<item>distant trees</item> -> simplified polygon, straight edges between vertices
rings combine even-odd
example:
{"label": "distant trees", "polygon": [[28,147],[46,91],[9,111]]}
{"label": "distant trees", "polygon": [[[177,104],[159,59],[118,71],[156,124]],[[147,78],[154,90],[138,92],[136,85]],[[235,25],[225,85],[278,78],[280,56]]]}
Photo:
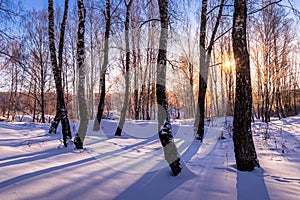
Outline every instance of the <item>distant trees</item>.
{"label": "distant trees", "polygon": [[300,62],[298,58],[297,57],[300,53],[300,41],[299,41],[293,46],[294,50],[291,57],[292,59],[292,69],[291,67],[293,74],[291,79],[292,81],[293,95],[294,111],[294,115],[297,115],[299,112],[300,107],[298,103],[300,102],[300,96],[299,98],[300,90],[300,83],[299,85],[300,77]]}
{"label": "distant trees", "polygon": [[[256,69],[256,90],[254,91],[256,116],[258,119],[262,119],[266,123],[270,121],[270,117],[276,115],[279,119],[286,117],[287,114],[292,112],[292,93],[293,87],[291,82],[292,80],[288,78],[287,74],[293,75],[291,62],[289,56],[292,50],[291,46],[294,36],[293,31],[291,26],[292,22],[283,8],[276,4],[272,4],[265,8],[252,18],[256,19],[253,23],[253,32],[257,34],[252,34],[250,42],[252,53],[251,53]],[[263,1],[261,7],[265,7],[271,1]]]}
{"label": "distant trees", "polygon": [[106,16],[102,12],[105,1],[100,2],[93,0],[89,0],[85,2],[86,14],[86,21],[85,25],[86,29],[86,85],[86,91],[87,103],[89,119],[95,119],[95,111],[97,111],[97,106],[99,103],[95,97],[95,93],[101,92],[99,88],[100,72],[103,64],[104,50],[103,52],[104,44],[104,37]]}
{"label": "distant trees", "polygon": [[196,84],[197,73],[197,61],[198,57],[197,52],[197,40],[193,34],[192,26],[188,17],[187,16],[186,22],[186,26],[184,26],[182,30],[186,32],[185,38],[180,38],[179,44],[182,52],[184,53],[179,57],[177,67],[174,73],[180,81],[178,87],[180,87],[179,91],[176,95],[181,96],[181,106],[183,107],[182,111],[184,112],[184,118],[195,118],[195,94],[194,87]]}
{"label": "distant trees", "polygon": [[[54,94],[55,88],[51,69],[48,36],[48,14],[46,10],[34,10],[34,9],[16,15],[21,18],[14,18],[13,22],[19,26],[18,33],[17,33],[8,30],[12,27],[8,24],[8,28],[4,30],[8,34],[3,41],[4,46],[2,46],[1,59],[3,58],[5,64],[1,66],[0,73],[5,78],[1,80],[1,88],[5,91],[10,91],[11,97],[12,103],[1,106],[5,110],[4,115],[10,120],[14,120],[14,115],[21,115],[17,120],[22,120],[23,115],[31,115],[34,122],[49,122],[53,118],[48,114],[53,115],[53,110],[55,110],[55,104],[52,102]],[[14,82],[10,88],[3,82],[12,75],[19,80]],[[70,94],[65,95],[66,103],[71,102]],[[11,72],[11,66],[14,65],[14,73]],[[64,66],[62,70],[63,72],[66,68]],[[68,63],[64,59],[63,63]],[[9,72],[9,76],[5,75]],[[12,9],[18,9],[17,7]],[[16,102],[14,100],[16,96]],[[10,89],[15,88],[14,90]]]}
{"label": "distant trees", "polygon": [[195,62],[190,58],[186,57],[186,55],[185,55],[181,57],[180,56],[179,61],[178,68],[175,73],[182,81],[179,83],[178,90],[179,93],[177,95],[180,97],[181,101],[181,106],[179,107],[183,107],[180,112],[184,112],[184,116],[181,116],[188,119],[194,118],[195,114],[195,94],[194,88],[196,76],[195,67],[196,69]]}
{"label": "distant trees", "polygon": [[5,64],[7,69],[9,80],[8,79],[10,93],[9,91],[9,99],[7,113],[7,119],[11,118],[10,117],[10,115],[13,122],[14,120],[18,110],[20,109],[19,93],[20,89],[20,83],[22,80],[22,71],[20,67],[21,63],[20,62],[22,55],[22,46],[16,42],[12,42],[11,44],[10,42],[10,48],[6,50],[9,56],[7,58],[7,63]]}
{"label": "distant trees", "polygon": [[[135,32],[136,38],[133,37],[134,44],[135,48],[133,49],[134,75],[134,97],[133,99],[134,103],[135,119],[139,119],[148,120],[157,118],[156,98],[156,88],[155,84],[156,78],[156,71],[157,57],[158,51],[156,47],[158,44],[159,39],[157,36],[159,32],[159,22],[158,24],[159,9],[157,9],[157,1],[149,1],[149,2],[140,0],[141,6],[139,6],[139,10],[140,16],[135,12],[133,13],[134,17],[132,25],[135,27]],[[143,10],[143,5],[148,7],[148,10]]]}
{"label": "distant trees", "polygon": [[1,19],[0,24],[0,41],[1,45],[0,50],[0,63],[1,61],[0,69],[0,73],[3,69],[4,73],[2,79],[5,80],[5,83],[0,89],[3,87],[9,91],[9,100],[8,105],[1,106],[6,110],[7,119],[10,119],[11,116],[13,121],[15,116],[16,115],[20,105],[18,99],[22,77],[22,73],[23,73],[21,69],[23,64],[22,59],[24,56],[22,42],[17,40],[19,39],[14,35],[16,34],[12,34],[12,29],[11,24],[18,25],[18,17],[20,17],[20,12],[21,8],[18,2],[12,2],[8,0],[2,0],[0,3],[0,15]]}
{"label": "distant trees", "polygon": [[[25,86],[30,92],[28,96],[34,100],[34,105],[33,122],[35,119],[35,111],[38,110],[41,115],[41,122],[45,124],[45,93],[47,88],[46,84],[49,80],[50,76],[49,69],[49,52],[48,43],[47,36],[48,38],[47,18],[47,14],[45,10],[41,11],[31,11],[28,15],[29,20],[25,22],[25,29],[29,35],[26,36],[28,43],[25,44],[28,45],[29,53],[28,51],[29,56],[27,65],[31,66],[28,70],[28,66],[24,67],[24,71],[26,72],[26,76],[24,78],[31,83],[27,86]],[[37,106],[38,103],[39,109],[36,108]]]}

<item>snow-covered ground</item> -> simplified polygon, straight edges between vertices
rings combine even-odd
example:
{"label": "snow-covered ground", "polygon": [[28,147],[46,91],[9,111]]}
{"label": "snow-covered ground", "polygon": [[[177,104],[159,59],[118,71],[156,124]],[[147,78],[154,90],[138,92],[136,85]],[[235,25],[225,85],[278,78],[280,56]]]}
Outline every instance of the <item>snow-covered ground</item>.
{"label": "snow-covered ground", "polygon": [[[279,120],[272,120],[268,127],[263,123],[258,121],[253,124],[253,134],[256,148],[261,167],[252,172],[240,172],[236,170],[231,132],[232,118],[212,120],[207,127],[207,133],[203,144],[193,140],[193,132],[191,123],[184,121],[174,121],[173,126],[173,132],[176,136],[175,141],[182,158],[183,169],[181,174],[176,177],[171,176],[170,170],[163,158],[163,153],[156,131],[156,122],[136,121],[129,121],[125,124],[123,137],[115,137],[114,132],[118,122],[110,120],[103,120],[101,125],[102,131],[94,132],[89,129],[85,144],[86,149],[80,153],[72,151],[72,145],[66,148],[58,148],[61,136],[47,134],[48,124],[18,123],[0,123],[0,200],[23,199],[37,200],[44,199],[80,199],[95,200],[118,199],[122,200],[147,199],[151,200],[160,199],[242,199],[285,199],[294,200],[299,199],[300,193],[300,116]],[[221,134],[227,139],[218,140]],[[75,125],[71,126],[75,129]]]}

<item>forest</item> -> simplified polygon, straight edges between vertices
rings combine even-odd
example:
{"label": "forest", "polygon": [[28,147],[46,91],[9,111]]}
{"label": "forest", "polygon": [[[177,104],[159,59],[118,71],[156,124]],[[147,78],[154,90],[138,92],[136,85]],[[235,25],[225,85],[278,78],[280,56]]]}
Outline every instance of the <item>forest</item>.
{"label": "forest", "polygon": [[[160,25],[158,5],[156,1],[144,1],[134,0],[128,8],[127,2],[120,1],[110,2],[110,33],[105,35],[106,20],[105,2],[88,0],[85,4],[86,9],[85,30],[85,40],[84,81],[89,119],[94,119],[96,115],[105,74],[105,116],[111,113],[120,115],[124,103],[128,109],[125,113],[126,118],[137,119],[155,119],[157,114],[155,86]],[[247,34],[250,55],[253,105],[253,116],[266,122],[273,116],[282,117],[297,114],[299,109],[297,102],[299,95],[299,62],[296,57],[299,53],[299,43],[298,28],[299,14],[295,7],[282,1],[265,0],[253,3],[248,1],[248,11]],[[52,98],[55,91],[55,83],[52,71],[48,35],[48,8],[25,10],[23,5],[1,0],[1,17],[6,20],[1,21],[1,116],[13,121],[16,115],[32,115],[34,121],[39,114],[45,123],[44,115],[55,115],[55,105]],[[199,49],[201,4],[193,1],[169,1],[169,25],[167,71],[167,93],[170,113],[173,118],[195,118],[198,91],[200,66]],[[231,31],[232,27],[233,1],[207,1],[205,35],[203,45],[210,58],[207,72],[207,92],[205,96],[205,117],[228,115],[232,116],[235,96],[235,65],[233,56]],[[72,1],[67,9],[68,15],[65,22],[65,34],[61,51],[61,80],[69,117],[79,119],[77,92],[79,74],[76,52],[78,16],[76,2]],[[64,4],[58,4],[55,10],[54,29],[55,40],[57,47],[63,15]],[[106,39],[108,43],[108,57],[105,62],[105,43]],[[129,52],[129,66],[126,66],[126,52]]]}
{"label": "forest", "polygon": [[134,200],[139,199],[151,200],[198,199],[247,200],[257,199],[266,200],[299,199],[300,183],[300,59],[300,28],[300,4],[298,0],[93,0],[0,0],[0,197],[5,200],[44,199]]}
{"label": "forest", "polygon": [[[251,171],[259,165],[251,135],[251,122],[258,120],[268,124],[274,117],[280,119],[297,115],[300,109],[300,63],[298,57],[300,53],[299,22],[300,16],[297,1],[271,0],[248,1],[218,0],[187,1],[165,0],[96,0],[58,1],[48,0],[46,7],[27,9],[21,1],[0,0],[0,7],[0,36],[1,44],[0,51],[0,95],[1,121],[11,122],[21,121],[27,116],[31,122],[52,123],[48,133],[55,132],[61,122],[64,147],[68,145],[67,140],[73,138],[77,148],[82,149],[88,126],[89,120],[93,120],[93,131],[101,130],[101,119],[110,119],[112,115],[119,121],[114,136],[121,136],[126,120],[156,120],[158,136],[165,151],[165,157],[175,176],[180,172],[180,158],[173,140],[171,125],[175,120],[193,119],[193,134],[197,140],[203,141],[205,131],[205,122],[217,117],[233,116],[233,136],[238,169],[244,171]],[[70,119],[81,122],[75,133],[71,131]]]}

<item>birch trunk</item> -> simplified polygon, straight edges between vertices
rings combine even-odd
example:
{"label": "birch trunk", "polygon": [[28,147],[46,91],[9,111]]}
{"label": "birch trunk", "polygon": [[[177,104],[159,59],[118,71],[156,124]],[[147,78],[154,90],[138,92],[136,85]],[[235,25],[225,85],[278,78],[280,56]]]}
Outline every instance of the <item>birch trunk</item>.
{"label": "birch trunk", "polygon": [[129,37],[129,29],[130,15],[130,11],[133,1],[134,0],[130,0],[128,4],[126,4],[126,12],[125,31],[125,42],[126,48],[125,46],[126,51],[125,66],[125,93],[123,107],[121,111],[121,115],[118,127],[117,128],[115,134],[117,136],[121,136],[122,131],[125,121],[126,113],[129,102],[129,84],[130,84],[129,80],[129,76],[130,58]]}
{"label": "birch trunk", "polygon": [[85,138],[88,125],[88,113],[86,100],[85,95],[85,61],[84,63],[85,57],[85,43],[84,39],[85,27],[85,23],[86,11],[85,9],[83,0],[78,0],[77,2],[78,8],[78,12],[79,20],[77,36],[77,63],[79,76],[78,81],[78,92],[77,90],[79,106],[80,125],[74,141],[74,143],[77,149],[82,149],[83,147],[83,143]]}
{"label": "birch trunk", "polygon": [[63,19],[61,26],[60,33],[59,47],[58,56],[58,64],[57,62],[55,42],[54,25],[54,15],[53,0],[48,0],[49,34],[49,43],[51,63],[54,76],[57,96],[57,110],[56,119],[58,120],[57,124],[57,126],[60,120],[62,124],[62,128],[63,140],[64,146],[67,146],[67,141],[66,143],[67,138],[72,138],[69,122],[67,114],[67,109],[65,105],[64,96],[64,92],[62,86],[62,57],[64,42],[64,36],[67,17],[68,9],[68,0],[65,0],[65,5]]}
{"label": "birch trunk", "polygon": [[161,143],[164,148],[164,152],[165,158],[172,170],[174,176],[178,175],[181,171],[180,161],[180,157],[177,151],[177,148],[173,140],[173,138],[170,121],[170,116],[168,110],[168,103],[166,93],[166,74],[167,50],[168,28],[168,0],[158,0],[160,16],[160,20],[161,28],[159,44],[159,50],[157,62],[157,76],[156,89],[156,93],[158,108],[158,124],[159,136]]}
{"label": "birch trunk", "polygon": [[208,70],[210,63],[211,55],[212,51],[215,41],[216,34],[219,26],[223,11],[225,0],[221,0],[218,15],[213,30],[207,50],[206,49],[205,45],[207,24],[207,6],[208,2],[207,0],[203,0],[202,3],[201,19],[200,32],[200,41],[199,45],[200,52],[199,83],[198,101],[197,110],[194,126],[196,130],[196,138],[200,140],[201,141],[203,140],[204,132],[205,107],[205,99],[207,87],[208,74]]}
{"label": "birch trunk", "polygon": [[100,99],[97,112],[96,118],[94,122],[94,125],[93,130],[96,131],[100,130],[100,125],[104,109],[105,105],[106,85],[105,86],[106,78],[106,74],[108,63],[108,51],[109,41],[111,22],[111,17],[110,6],[111,8],[110,0],[106,0],[106,10],[105,14],[106,24],[105,33],[104,52],[104,56],[103,65],[101,70],[100,79],[100,84],[101,90],[100,95]]}
{"label": "birch trunk", "polygon": [[251,128],[252,98],[251,78],[250,73],[250,65],[249,54],[247,48],[246,28],[247,18],[247,0],[235,0],[234,5],[233,28],[232,36],[233,40],[233,49],[234,57],[236,65],[236,94],[234,112],[234,119],[233,123],[234,127],[233,134],[234,147],[237,169],[241,171],[253,171],[255,167],[259,167],[259,164],[256,153],[252,136]]}

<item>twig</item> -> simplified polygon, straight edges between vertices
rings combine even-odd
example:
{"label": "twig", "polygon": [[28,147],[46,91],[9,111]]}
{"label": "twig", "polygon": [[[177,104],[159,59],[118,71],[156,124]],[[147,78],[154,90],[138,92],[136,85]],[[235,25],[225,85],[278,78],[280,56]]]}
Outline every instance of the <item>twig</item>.
{"label": "twig", "polygon": [[149,19],[145,21],[140,24],[140,28],[147,23],[151,22],[152,21],[160,21],[160,19],[153,18],[155,19]]}
{"label": "twig", "polygon": [[251,15],[261,11],[270,6],[274,4],[277,4],[281,2],[283,0],[277,0],[279,1],[272,2],[266,5],[259,9],[257,9],[253,11],[248,13],[248,15]]}
{"label": "twig", "polygon": [[218,36],[214,41],[215,42],[225,35],[230,31],[232,30],[232,27],[230,28]]}

